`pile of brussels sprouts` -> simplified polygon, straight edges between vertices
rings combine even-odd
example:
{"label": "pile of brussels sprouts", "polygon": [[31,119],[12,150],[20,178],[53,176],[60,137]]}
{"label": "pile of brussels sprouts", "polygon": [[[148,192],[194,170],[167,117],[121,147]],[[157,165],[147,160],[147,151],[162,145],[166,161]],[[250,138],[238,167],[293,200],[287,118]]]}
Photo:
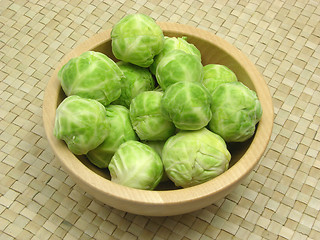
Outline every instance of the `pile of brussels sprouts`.
{"label": "pile of brussels sprouts", "polygon": [[200,51],[184,37],[165,37],[161,29],[151,17],[141,14],[134,14],[123,17],[113,28],[111,34],[113,55],[120,61],[115,62],[103,53],[91,51],[85,52],[78,57],[72,59],[63,66],[57,74],[66,97],[57,108],[54,129],[54,134],[57,138],[65,141],[69,149],[76,155],[86,155],[89,161],[96,166],[110,171],[111,181],[130,187],[139,189],[152,190],[162,181],[171,181],[178,187],[190,187],[207,181],[223,173],[228,169],[231,156],[226,143],[245,141],[254,135],[256,125],[262,116],[262,109],[256,93],[238,81],[236,75],[225,66],[216,64],[202,65]]}

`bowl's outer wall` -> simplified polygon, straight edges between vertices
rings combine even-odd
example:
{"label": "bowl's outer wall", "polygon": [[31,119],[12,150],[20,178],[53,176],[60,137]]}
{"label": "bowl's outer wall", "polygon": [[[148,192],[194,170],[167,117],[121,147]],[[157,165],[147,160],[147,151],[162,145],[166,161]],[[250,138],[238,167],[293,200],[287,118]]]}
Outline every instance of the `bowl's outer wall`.
{"label": "bowl's outer wall", "polygon": [[64,168],[77,184],[94,197],[106,204],[121,210],[137,214],[153,216],[165,216],[181,214],[197,210],[218,201],[229,193],[249,174],[256,165],[264,152],[270,139],[273,123],[273,109],[271,97],[268,88],[261,75],[255,67],[243,53],[224,40],[209,32],[189,26],[172,23],[159,23],[166,36],[188,36],[188,42],[195,44],[202,54],[202,64],[216,63],[225,65],[235,72],[239,80],[252,89],[256,91],[263,109],[263,114],[257,128],[256,133],[252,141],[242,145],[247,151],[232,157],[235,164],[227,171],[221,175],[203,184],[185,189],[162,191],[147,191],[134,189],[116,184],[104,178],[87,167],[75,156],[70,152],[64,142],[55,138],[53,132],[55,113],[57,107],[64,97],[57,75],[59,69],[73,57],[77,57],[83,52],[90,50],[103,52],[115,60],[111,50],[110,30],[97,34],[80,45],[68,54],[65,57],[57,67],[45,90],[43,106],[43,118],[46,135],[51,146]]}

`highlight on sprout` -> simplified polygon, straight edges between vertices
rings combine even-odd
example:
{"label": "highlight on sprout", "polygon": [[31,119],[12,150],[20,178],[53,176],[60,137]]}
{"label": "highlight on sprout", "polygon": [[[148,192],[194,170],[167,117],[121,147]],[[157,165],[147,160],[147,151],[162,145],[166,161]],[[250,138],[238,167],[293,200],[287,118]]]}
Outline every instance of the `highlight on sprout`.
{"label": "highlight on sprout", "polygon": [[71,59],[61,68],[58,74],[58,77],[61,83],[62,88],[67,96],[76,95],[86,98],[94,99],[106,106],[119,97],[121,93],[120,85],[120,81],[123,75],[123,73],[115,62],[103,53],[91,51],[83,52],[80,56]]}
{"label": "highlight on sprout", "polygon": [[112,27],[111,36],[112,58],[100,52],[88,51],[68,61],[57,74],[66,97],[57,107],[54,125],[54,136],[64,141],[71,152],[77,155],[84,155],[90,163],[110,173],[111,181],[129,187],[146,190],[153,190],[167,180],[179,188],[186,188],[206,182],[222,174],[228,169],[231,156],[227,143],[248,141],[254,134],[262,115],[261,104],[255,92],[240,82],[235,73],[226,66],[215,63],[208,63],[203,65],[200,51],[185,37],[170,37],[164,35],[159,25],[149,16],[142,14],[130,14],[121,19]]}
{"label": "highlight on sprout", "polygon": [[228,168],[231,156],[223,139],[218,135],[205,128],[195,131],[181,131],[167,140],[162,151],[162,159],[166,173],[170,179],[174,182],[176,186],[180,186],[184,188],[194,186],[207,181],[225,172]]}
{"label": "highlight on sprout", "polygon": [[107,168],[112,157],[120,145],[125,142],[131,140],[139,140],[135,132],[132,127],[129,115],[129,111],[126,107],[119,105],[109,105],[106,109],[106,121],[108,128],[108,134],[102,143],[97,147],[88,152],[87,155],[88,159],[95,165],[100,168]]}
{"label": "highlight on sprout", "polygon": [[153,59],[155,55],[159,54],[163,48],[164,42],[164,36],[162,31],[159,25],[150,17],[146,15],[142,14],[132,14],[124,17],[113,26],[111,34],[112,44],[112,51],[115,57],[120,60],[127,62],[129,62],[142,67],[149,67],[153,63]]}
{"label": "highlight on sprout", "polygon": [[233,82],[231,83],[226,83],[218,86],[212,94],[212,110],[213,116],[209,124],[209,129],[223,137],[226,142],[243,142],[253,136],[256,124],[260,121],[262,114],[262,110],[260,102],[255,92],[251,90],[242,83],[240,82]]}
{"label": "highlight on sprout", "polygon": [[175,133],[175,128],[174,124],[163,116],[161,109],[161,100],[164,93],[157,91],[145,91],[133,99],[130,106],[130,118],[134,129],[141,140],[150,140],[154,141],[159,140],[166,140]]}
{"label": "highlight on sprout", "polygon": [[204,127],[208,124],[211,119],[212,115],[210,105],[211,107],[211,97],[205,88],[200,83],[188,82],[179,82],[172,85],[165,91],[161,100],[161,105],[163,114],[171,121],[172,121],[177,128],[183,130],[198,130]]}
{"label": "highlight on sprout", "polygon": [[132,99],[142,92],[152,90],[155,88],[155,82],[151,73],[147,68],[143,68],[133,64],[121,61],[120,60],[117,64],[123,73],[124,76],[121,80],[121,94],[119,98],[112,103],[122,105],[129,108]]}
{"label": "highlight on sprout", "polygon": [[96,100],[83,98],[75,95],[74,96],[70,96],[64,99],[58,107],[56,113],[54,127],[54,134],[57,138],[65,141],[70,151],[77,155],[85,154],[100,145],[104,140],[108,133],[108,130],[106,118],[106,111],[104,106]]}
{"label": "highlight on sprout", "polygon": [[111,181],[126,186],[139,189],[149,190],[153,190],[159,183],[162,178],[163,172],[163,166],[162,161],[159,155],[149,146],[145,144],[138,141],[132,141],[132,140],[124,143],[120,146],[112,158],[109,164],[109,168],[111,177]]}

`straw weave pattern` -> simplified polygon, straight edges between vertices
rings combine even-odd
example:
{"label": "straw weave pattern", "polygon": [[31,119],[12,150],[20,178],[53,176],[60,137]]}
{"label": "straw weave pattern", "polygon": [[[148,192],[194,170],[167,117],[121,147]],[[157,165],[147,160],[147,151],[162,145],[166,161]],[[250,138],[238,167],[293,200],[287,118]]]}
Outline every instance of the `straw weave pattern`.
{"label": "straw weave pattern", "polygon": [[[320,98],[320,5],[318,0],[280,1],[236,0],[207,1],[179,0],[117,0],[113,1],[81,0],[62,1],[45,0],[0,0],[0,193],[0,239],[67,239],[175,239],[202,239],[320,239],[320,153],[320,112],[319,108]],[[256,168],[233,192],[219,202],[198,211],[173,217],[148,217],[129,214],[103,204],[85,192],[66,174],[47,142],[42,123],[42,105],[44,89],[59,61],[77,45],[97,33],[110,28],[121,18],[127,14],[137,12],[147,14],[158,21],[168,21],[191,25],[216,34],[243,51],[262,73],[272,95],[275,114],[273,131],[269,145]]]}

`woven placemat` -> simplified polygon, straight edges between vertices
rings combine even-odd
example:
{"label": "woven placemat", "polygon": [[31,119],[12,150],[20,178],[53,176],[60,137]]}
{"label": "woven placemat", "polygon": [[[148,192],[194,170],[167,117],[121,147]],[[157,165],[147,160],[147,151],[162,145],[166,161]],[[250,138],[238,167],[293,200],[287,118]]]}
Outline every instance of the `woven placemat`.
{"label": "woven placemat", "polygon": [[[237,0],[208,1],[152,0],[127,1],[123,0],[109,1],[84,0],[60,1],[49,0],[26,1],[0,0],[0,121],[0,239],[139,239],[298,239],[320,239],[320,154],[320,110],[320,67],[320,9],[318,0],[280,1]],[[275,115],[273,132],[267,149],[259,164],[245,181],[224,199],[204,209],[188,214],[170,217],[146,217],[126,213],[102,204],[77,186],[65,172],[51,150],[45,136],[42,121],[42,103],[44,89],[57,63],[79,43],[101,31],[110,28],[124,15],[137,12],[148,14],[158,21],[169,21],[195,26],[217,34],[243,51],[256,65],[265,78],[273,98]]]}

